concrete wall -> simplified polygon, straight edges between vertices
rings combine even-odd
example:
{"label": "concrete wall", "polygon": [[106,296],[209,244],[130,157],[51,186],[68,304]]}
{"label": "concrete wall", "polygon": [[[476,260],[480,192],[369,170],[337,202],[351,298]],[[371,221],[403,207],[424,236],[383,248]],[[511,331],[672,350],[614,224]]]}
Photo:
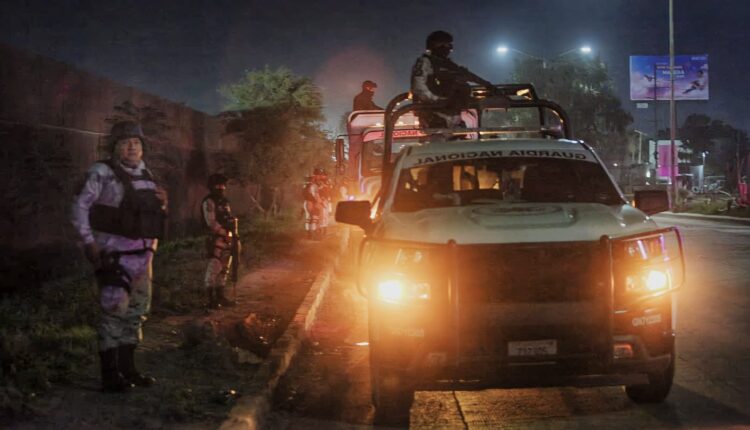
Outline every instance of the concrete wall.
{"label": "concrete wall", "polygon": [[[68,260],[76,237],[68,221],[68,209],[71,199],[84,177],[84,172],[92,162],[103,157],[102,146],[110,125],[107,120],[115,115],[114,107],[128,101],[139,107],[149,106],[164,112],[169,129],[160,138],[149,142],[145,159],[159,180],[170,191],[170,237],[186,234],[198,224],[199,204],[206,191],[204,184],[210,169],[211,154],[221,148],[221,125],[218,119],[190,108],[76,69],[63,63],[24,53],[0,43],[0,179],[0,234],[3,239],[0,249],[0,265],[4,268],[32,263],[40,266],[56,266],[52,260]],[[18,282],[6,277],[4,282]]]}

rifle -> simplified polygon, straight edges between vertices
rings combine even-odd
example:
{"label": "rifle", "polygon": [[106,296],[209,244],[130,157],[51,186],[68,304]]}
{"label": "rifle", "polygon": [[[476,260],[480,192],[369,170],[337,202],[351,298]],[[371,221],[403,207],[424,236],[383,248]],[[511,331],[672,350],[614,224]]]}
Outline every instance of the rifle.
{"label": "rifle", "polygon": [[483,86],[487,87],[487,91],[494,91],[494,84],[488,81],[472,72],[467,68],[463,66],[456,65],[456,70],[458,74],[462,81],[467,82],[474,82]]}
{"label": "rifle", "polygon": [[[444,67],[448,69],[453,76],[453,81],[468,84],[468,82],[473,82],[487,88],[488,92],[494,92],[495,88],[494,84],[470,71],[468,68],[459,65],[449,59],[440,59],[436,61],[442,62]],[[433,62],[437,59],[433,57]]]}
{"label": "rifle", "polygon": [[231,254],[232,262],[231,267],[230,278],[233,283],[234,294],[236,298],[236,286],[238,279],[239,256],[241,247],[238,228],[238,220],[235,216],[229,219],[229,226],[232,233],[231,250]]}

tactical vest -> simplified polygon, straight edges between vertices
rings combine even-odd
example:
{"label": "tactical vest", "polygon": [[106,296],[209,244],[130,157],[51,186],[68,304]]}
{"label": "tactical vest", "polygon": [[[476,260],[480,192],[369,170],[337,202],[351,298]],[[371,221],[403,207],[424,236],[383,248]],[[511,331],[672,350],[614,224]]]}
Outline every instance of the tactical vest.
{"label": "tactical vest", "polygon": [[303,196],[304,200],[311,202],[316,202],[317,198],[316,194],[313,189],[314,184],[312,183],[306,183],[304,188],[303,191]]}
{"label": "tactical vest", "polygon": [[450,97],[455,93],[457,84],[456,77],[456,70],[458,66],[450,60],[431,55],[424,54],[425,58],[430,61],[433,70],[433,74],[427,77],[427,86],[430,91],[435,94],[442,97]]}
{"label": "tactical vest", "polygon": [[119,206],[115,207],[99,204],[94,204],[89,213],[89,221],[92,228],[96,231],[109,233],[133,239],[154,238],[162,238],[165,232],[166,212],[162,207],[162,203],[156,196],[155,189],[134,189],[132,182],[139,180],[154,182],[149,170],[143,169],[141,176],[132,176],[115,160],[105,160],[101,162],[112,168],[116,178],[123,186],[124,194]]}
{"label": "tactical vest", "polygon": [[[221,226],[227,230],[233,230],[232,221],[233,219],[229,202],[225,197],[217,197],[210,194],[203,199],[201,206],[202,208],[205,203],[209,199],[214,201],[215,207],[216,220]],[[211,227],[208,223],[208,221],[202,211],[204,226],[210,231]]]}

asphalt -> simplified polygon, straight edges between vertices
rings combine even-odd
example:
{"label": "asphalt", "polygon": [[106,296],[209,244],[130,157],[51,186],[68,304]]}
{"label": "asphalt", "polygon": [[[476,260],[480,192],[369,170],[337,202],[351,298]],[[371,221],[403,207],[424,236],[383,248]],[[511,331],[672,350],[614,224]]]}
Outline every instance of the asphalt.
{"label": "asphalt", "polygon": [[664,212],[657,215],[661,217],[672,218],[679,220],[680,219],[687,219],[722,222],[738,224],[750,225],[750,218],[738,217],[719,215],[711,215],[687,213]]}

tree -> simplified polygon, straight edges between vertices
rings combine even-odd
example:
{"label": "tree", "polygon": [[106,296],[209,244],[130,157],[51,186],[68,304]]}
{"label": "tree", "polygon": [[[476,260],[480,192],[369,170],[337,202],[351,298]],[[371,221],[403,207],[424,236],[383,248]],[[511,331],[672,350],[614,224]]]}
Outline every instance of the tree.
{"label": "tree", "polygon": [[238,111],[268,108],[290,108],[296,110],[314,120],[319,121],[323,120],[322,109],[322,96],[320,90],[309,78],[294,75],[289,69],[283,67],[273,70],[267,66],[262,70],[250,71],[239,81],[221,88],[220,93],[229,100],[224,109]]}
{"label": "tree", "polygon": [[729,188],[733,189],[736,184],[737,172],[741,172],[739,176],[746,175],[748,166],[744,163],[750,151],[750,141],[746,132],[738,129],[720,120],[711,118],[704,114],[689,114],[679,129],[678,134],[688,148],[693,150],[693,162],[702,162],[702,153],[707,151],[706,164],[706,169],[713,173],[721,172],[725,174]]}
{"label": "tree", "polygon": [[541,97],[557,102],[568,112],[575,137],[583,140],[596,148],[602,157],[609,162],[621,163],[627,153],[627,138],[626,129],[633,121],[632,116],[622,108],[621,102],[614,92],[605,64],[598,59],[588,60],[578,58],[574,60],[560,60],[549,62],[543,62],[536,59],[524,59],[517,63],[515,76],[516,82],[532,82]]}
{"label": "tree", "polygon": [[301,184],[303,177],[316,166],[330,167],[333,147],[321,128],[322,115],[322,98],[319,88],[308,78],[295,75],[284,67],[273,70],[267,67],[261,70],[250,71],[239,81],[221,88],[220,92],[229,100],[227,106],[231,111],[223,114],[226,119],[226,135],[235,141],[237,147],[235,151],[218,155],[217,160],[228,175],[243,182],[253,182],[272,194],[270,208],[274,208],[278,200],[279,191]]}

